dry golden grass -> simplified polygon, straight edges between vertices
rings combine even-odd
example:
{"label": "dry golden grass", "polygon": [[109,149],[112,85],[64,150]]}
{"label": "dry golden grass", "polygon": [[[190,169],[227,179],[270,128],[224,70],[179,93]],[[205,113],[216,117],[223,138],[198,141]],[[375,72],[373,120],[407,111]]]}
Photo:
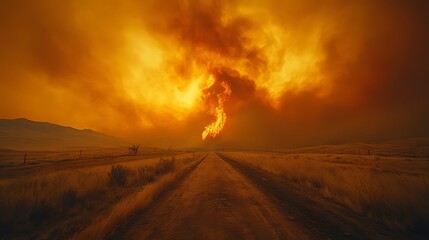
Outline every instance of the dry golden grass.
{"label": "dry golden grass", "polygon": [[[34,174],[26,176],[0,180],[0,235],[5,236],[17,236],[31,232],[39,232],[49,227],[49,223],[56,222],[59,228],[63,219],[69,224],[73,218],[82,225],[90,223],[97,213],[111,207],[115,202],[137,190],[142,186],[158,180],[159,177],[181,169],[197,159],[202,154],[183,154],[175,156],[174,164],[166,165],[166,161],[171,161],[171,157],[143,159],[119,163],[131,171],[123,188],[110,183],[108,174],[111,169],[111,165],[106,165],[54,172],[46,174]],[[147,173],[150,177],[139,174],[139,169],[151,169]],[[69,229],[70,234],[76,229]],[[150,179],[150,181],[145,181],[141,179]]]}
{"label": "dry golden grass", "polygon": [[[161,194],[164,189],[173,183],[179,173],[183,170],[197,163],[196,161],[188,161],[187,163],[175,168],[176,171],[163,175],[156,181],[145,186],[135,193],[114,205],[108,214],[97,219],[90,225],[82,231],[75,235],[72,239],[104,239],[110,235],[114,230],[115,227],[124,222],[134,213],[145,208],[157,198]],[[159,162],[158,166],[160,170],[165,169],[165,164],[167,160],[164,159]]]}
{"label": "dry golden grass", "polygon": [[[91,149],[75,150],[53,151],[17,151],[0,149],[0,167],[18,166],[24,164],[24,158],[26,158],[26,165],[35,165],[56,162],[75,160],[82,159],[80,160],[90,159],[88,160],[96,159],[117,157],[121,157],[129,155],[129,152],[126,147],[117,147],[113,148]],[[142,148],[139,155],[143,155],[148,154],[159,152],[162,150],[160,149],[146,149]]]}
{"label": "dry golden grass", "polygon": [[161,177],[155,182],[148,185],[143,188],[141,188],[138,192],[114,205],[110,212],[105,216],[103,216],[90,225],[81,232],[74,236],[72,239],[105,239],[115,226],[120,223],[123,222],[133,213],[138,210],[147,207],[162,191],[167,186],[171,183],[174,179],[175,174],[170,173]]}
{"label": "dry golden grass", "polygon": [[302,188],[315,192],[326,198],[331,199],[359,213],[382,222],[394,228],[404,231],[427,233],[429,226],[429,162],[424,158],[408,158],[369,156],[342,154],[285,154],[237,152],[230,152],[226,155],[234,159],[242,161],[269,172],[285,177]]}

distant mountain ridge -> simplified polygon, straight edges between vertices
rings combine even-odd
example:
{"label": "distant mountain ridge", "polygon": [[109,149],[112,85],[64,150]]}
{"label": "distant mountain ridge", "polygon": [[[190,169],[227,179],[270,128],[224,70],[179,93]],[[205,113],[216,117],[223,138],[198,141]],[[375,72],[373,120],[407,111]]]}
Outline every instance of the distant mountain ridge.
{"label": "distant mountain ridge", "polygon": [[70,127],[63,126],[47,122],[38,122],[22,118],[16,119],[0,119],[0,149],[27,150],[60,150],[77,148],[106,147],[118,146],[127,144],[125,140],[114,137],[88,129],[81,130]]}

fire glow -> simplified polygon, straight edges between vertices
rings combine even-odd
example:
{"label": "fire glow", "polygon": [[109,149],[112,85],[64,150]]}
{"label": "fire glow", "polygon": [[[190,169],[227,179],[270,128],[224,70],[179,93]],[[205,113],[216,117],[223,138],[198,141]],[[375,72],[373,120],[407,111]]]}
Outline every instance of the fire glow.
{"label": "fire glow", "polygon": [[[227,117],[224,108],[224,103],[228,101],[232,93],[230,86],[227,82],[223,81],[219,81],[219,84],[223,87],[224,91],[216,95],[217,97],[217,101],[218,105],[215,107],[210,105],[209,113],[214,116],[216,120],[207,126],[206,126],[204,131],[202,133],[202,139],[205,140],[209,136],[213,138],[217,136],[222,130],[226,122]],[[213,93],[208,90],[215,84],[216,80],[212,74],[209,77],[207,86],[203,90],[204,96],[203,94],[203,99],[207,99]]]}

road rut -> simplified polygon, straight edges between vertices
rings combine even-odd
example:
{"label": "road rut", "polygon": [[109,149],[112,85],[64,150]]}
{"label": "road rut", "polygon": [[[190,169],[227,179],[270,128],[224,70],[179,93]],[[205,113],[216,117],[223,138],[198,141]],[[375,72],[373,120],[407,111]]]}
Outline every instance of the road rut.
{"label": "road rut", "polygon": [[205,160],[190,174],[178,188],[174,190],[162,201],[135,218],[135,221],[126,225],[126,229],[122,229],[117,237],[121,239],[311,239],[309,233],[304,229],[298,227],[293,220],[288,218],[286,213],[278,209],[276,205],[245,177],[231,166],[213,153],[209,153]]}

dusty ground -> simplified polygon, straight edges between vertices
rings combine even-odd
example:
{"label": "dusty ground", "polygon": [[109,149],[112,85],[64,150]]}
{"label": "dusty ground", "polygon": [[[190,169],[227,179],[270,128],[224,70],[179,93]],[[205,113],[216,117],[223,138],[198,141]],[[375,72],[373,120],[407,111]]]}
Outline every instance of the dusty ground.
{"label": "dusty ground", "polygon": [[217,154],[211,152],[204,161],[178,187],[145,212],[141,213],[122,226],[112,239],[357,239],[386,238],[381,228],[367,224],[362,224],[359,220],[346,212],[333,209],[326,205],[320,205],[286,185],[270,175]]}

